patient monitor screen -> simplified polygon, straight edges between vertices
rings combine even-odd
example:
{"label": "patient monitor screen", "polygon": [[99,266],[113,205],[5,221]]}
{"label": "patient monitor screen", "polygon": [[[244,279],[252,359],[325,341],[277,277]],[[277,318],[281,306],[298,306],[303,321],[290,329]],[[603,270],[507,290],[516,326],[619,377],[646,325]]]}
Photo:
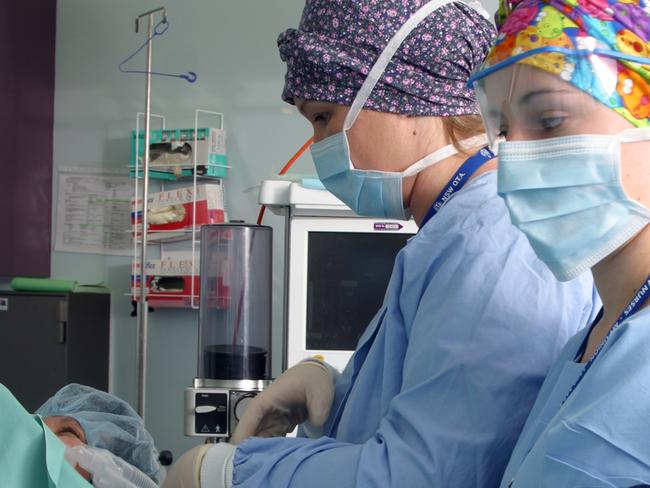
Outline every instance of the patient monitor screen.
{"label": "patient monitor screen", "polygon": [[413,234],[396,234],[328,232],[310,232],[308,240],[308,258],[307,319],[306,344],[308,350],[336,350],[347,351],[355,349],[359,338],[375,314],[380,309],[391,273],[396,255]]}

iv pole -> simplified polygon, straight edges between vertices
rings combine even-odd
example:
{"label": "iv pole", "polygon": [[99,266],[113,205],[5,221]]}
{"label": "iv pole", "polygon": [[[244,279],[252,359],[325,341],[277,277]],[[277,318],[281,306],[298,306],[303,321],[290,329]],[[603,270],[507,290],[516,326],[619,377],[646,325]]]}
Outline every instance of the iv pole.
{"label": "iv pole", "polygon": [[[148,201],[149,188],[150,140],[151,96],[152,62],[152,42],[148,42],[146,60],[145,112],[144,127],[143,189],[141,231],[140,268],[140,301],[138,311],[137,365],[137,378],[136,382],[137,394],[137,402],[136,407],[137,413],[145,420],[146,394],[147,362],[148,328],[147,279],[146,261],[147,255]],[[154,27],[154,15],[158,12],[162,12],[164,22],[166,22],[166,11],[164,6],[146,12],[138,16],[135,21],[135,32],[139,32],[139,20],[146,16],[148,25],[147,38],[151,39]]]}

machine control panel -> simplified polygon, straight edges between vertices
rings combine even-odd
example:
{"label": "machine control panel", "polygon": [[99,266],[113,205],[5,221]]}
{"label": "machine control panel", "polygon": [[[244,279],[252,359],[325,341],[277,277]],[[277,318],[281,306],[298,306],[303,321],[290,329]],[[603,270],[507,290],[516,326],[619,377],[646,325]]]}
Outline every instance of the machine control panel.
{"label": "machine control panel", "polygon": [[229,437],[229,394],[228,390],[215,389],[188,392],[191,396],[186,403],[186,431],[189,426],[192,435],[211,437]]}

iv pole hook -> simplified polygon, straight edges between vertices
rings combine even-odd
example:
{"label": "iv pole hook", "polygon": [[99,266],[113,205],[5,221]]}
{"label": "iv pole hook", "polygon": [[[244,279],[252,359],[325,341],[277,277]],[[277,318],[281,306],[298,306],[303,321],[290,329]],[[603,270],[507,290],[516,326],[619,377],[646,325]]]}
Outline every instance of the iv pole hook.
{"label": "iv pole hook", "polygon": [[162,11],[163,20],[163,24],[167,22],[166,8],[164,7],[158,7],[160,8],[153,9],[139,15],[135,20],[135,32],[139,34],[139,22],[141,18],[155,14],[156,13]]}

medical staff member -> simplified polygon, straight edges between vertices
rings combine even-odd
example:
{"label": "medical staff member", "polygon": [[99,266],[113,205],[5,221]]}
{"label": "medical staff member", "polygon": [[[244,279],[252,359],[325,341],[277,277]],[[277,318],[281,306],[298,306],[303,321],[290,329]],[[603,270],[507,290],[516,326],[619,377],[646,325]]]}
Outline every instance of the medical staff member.
{"label": "medical staff member", "polygon": [[562,282],[592,273],[604,306],[601,318],[570,340],[551,369],[514,450],[500,486],[504,487],[617,487],[646,486],[650,481],[650,172],[650,7],[644,0],[609,1],[527,0],[500,6],[500,36],[481,70],[474,78],[489,134],[496,138],[499,134],[507,140],[499,145],[498,190],[506,202],[514,224],[525,233],[537,254]]}
{"label": "medical staff member", "polygon": [[[342,375],[313,359],[290,369],[248,405],[232,443],[193,449],[169,472],[167,486],[308,487],[491,487],[499,483],[512,448],[548,370],[567,340],[589,322],[599,307],[590,276],[560,284],[534,254],[522,233],[512,226],[504,203],[496,194],[496,160],[486,144],[474,94],[467,86],[470,74],[482,62],[494,38],[494,27],[480,12],[464,3],[378,0],[312,0],[307,2],[299,29],[290,29],[279,37],[280,55],[288,65],[283,99],[296,105],[314,127],[313,161],[324,186],[359,214],[389,221],[413,216],[421,230],[398,255],[383,305],[362,336],[354,355]],[[307,419],[304,431],[314,438],[245,438],[281,435]]]}

